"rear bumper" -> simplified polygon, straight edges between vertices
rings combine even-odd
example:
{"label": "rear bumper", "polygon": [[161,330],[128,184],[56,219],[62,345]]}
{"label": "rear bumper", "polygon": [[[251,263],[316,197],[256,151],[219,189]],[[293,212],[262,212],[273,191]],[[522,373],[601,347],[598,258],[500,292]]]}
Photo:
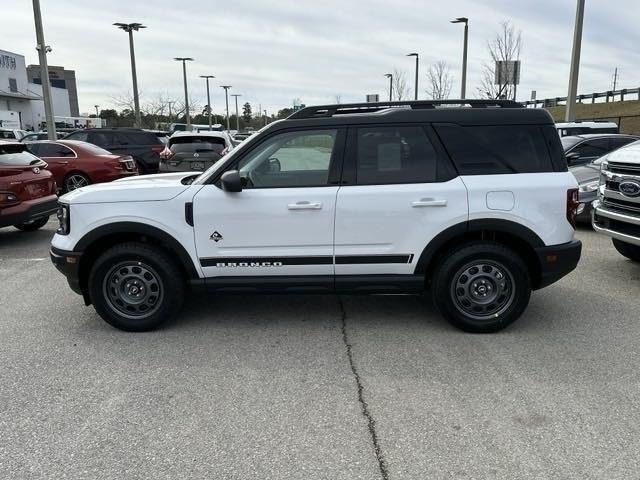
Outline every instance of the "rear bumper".
{"label": "rear bumper", "polygon": [[34,200],[31,200],[22,202],[16,206],[0,209],[0,227],[4,227],[14,225],[25,223],[55,214],[58,208],[58,197],[54,194]]}
{"label": "rear bumper", "polygon": [[83,293],[80,285],[79,264],[81,253],[62,250],[55,247],[50,247],[50,258],[55,267],[65,276],[70,287],[77,294],[83,295]]}
{"label": "rear bumper", "polygon": [[538,284],[533,287],[536,289],[543,288],[557,281],[575,269],[581,256],[582,244],[579,240],[574,240],[568,243],[544,247],[535,249],[538,258],[540,269],[540,278]]}

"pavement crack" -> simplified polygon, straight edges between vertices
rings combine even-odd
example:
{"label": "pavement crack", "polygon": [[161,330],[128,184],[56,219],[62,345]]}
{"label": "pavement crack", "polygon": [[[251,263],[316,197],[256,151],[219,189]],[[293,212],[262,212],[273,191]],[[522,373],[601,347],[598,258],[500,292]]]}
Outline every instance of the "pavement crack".
{"label": "pavement crack", "polygon": [[345,347],[351,370],[355,380],[357,388],[358,398],[361,408],[362,414],[366,419],[380,473],[383,480],[389,480],[389,476],[387,464],[383,454],[376,428],[376,423],[370,411],[364,395],[364,388],[354,360],[352,345],[349,341],[346,322],[347,318],[346,310],[343,303],[342,298],[338,295],[338,301],[341,313],[341,329],[343,342]]}

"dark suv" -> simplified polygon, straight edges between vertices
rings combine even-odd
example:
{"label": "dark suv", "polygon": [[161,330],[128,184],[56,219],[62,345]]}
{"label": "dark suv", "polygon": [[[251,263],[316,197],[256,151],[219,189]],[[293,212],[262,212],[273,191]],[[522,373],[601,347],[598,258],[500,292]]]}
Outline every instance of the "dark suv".
{"label": "dark suv", "polygon": [[124,155],[129,155],[135,159],[140,174],[158,173],[160,154],[165,147],[154,133],[139,129],[119,128],[100,128],[98,129],[91,129],[79,130],[71,133],[64,138],[67,140],[75,140],[88,142],[94,144],[115,154]]}

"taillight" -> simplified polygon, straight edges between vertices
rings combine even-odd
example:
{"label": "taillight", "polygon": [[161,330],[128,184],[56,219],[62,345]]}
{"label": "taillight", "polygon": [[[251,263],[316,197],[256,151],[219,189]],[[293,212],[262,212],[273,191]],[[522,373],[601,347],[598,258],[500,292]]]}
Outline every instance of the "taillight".
{"label": "taillight", "polygon": [[169,148],[165,147],[160,153],[160,155],[161,159],[166,160],[170,158],[173,154]]}
{"label": "taillight", "polygon": [[14,194],[10,192],[0,192],[0,208],[10,206],[20,202],[19,201],[18,197]]}
{"label": "taillight", "polygon": [[578,188],[567,190],[566,211],[566,216],[568,221],[575,230],[576,227],[576,220],[577,210],[579,205],[578,196]]}

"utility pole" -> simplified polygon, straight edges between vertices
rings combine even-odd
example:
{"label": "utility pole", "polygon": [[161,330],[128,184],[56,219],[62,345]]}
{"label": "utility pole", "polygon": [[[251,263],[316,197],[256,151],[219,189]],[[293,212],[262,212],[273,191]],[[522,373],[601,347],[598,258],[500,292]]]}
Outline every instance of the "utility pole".
{"label": "utility pole", "polygon": [[583,25],[585,0],[577,0],[576,14],[571,62],[568,92],[565,113],[565,122],[571,122],[575,120],[575,107],[579,72],[581,45]]}
{"label": "utility pole", "polygon": [[186,62],[195,60],[190,57],[174,57],[174,61],[181,61],[183,68],[183,81],[184,85],[185,105],[186,127],[187,132],[191,130],[191,124],[189,108],[188,91],[186,69]]}
{"label": "utility pole", "polygon": [[94,105],[96,112],[96,118],[100,118],[99,115],[99,105]]}
{"label": "utility pole", "polygon": [[33,0],[33,5],[35,26],[37,42],[36,49],[38,52],[44,105],[47,128],[47,135],[49,140],[56,140],[56,129],[52,105],[51,93],[47,59],[46,55],[51,51],[51,47],[45,44],[41,12],[39,0]]}
{"label": "utility pole", "polygon": [[239,126],[239,118],[238,101],[238,97],[243,96],[240,94],[232,94],[231,96],[235,98],[235,102],[236,120],[236,129],[238,132],[240,131]]}
{"label": "utility pole", "polygon": [[389,78],[389,102],[393,101],[392,100],[393,84],[393,74],[389,73],[388,73],[384,75],[385,77]]}
{"label": "utility pole", "polygon": [[229,115],[228,94],[228,90],[232,87],[229,85],[224,85],[220,87],[225,90],[226,110],[226,128],[228,132],[230,128],[229,121]]}
{"label": "utility pole", "polygon": [[614,72],[613,79],[613,86],[612,90],[615,92],[616,90],[618,78],[618,68],[616,67]]}
{"label": "utility pole", "polygon": [[461,85],[461,99],[466,99],[466,88],[467,66],[468,37],[468,25],[469,19],[466,17],[459,17],[449,23],[464,23],[464,29],[463,52],[462,72]]}
{"label": "utility pole", "polygon": [[415,56],[415,90],[414,99],[418,101],[418,81],[419,77],[418,73],[419,67],[419,54],[417,53],[409,53],[411,54],[407,54],[407,56]]}
{"label": "utility pole", "polygon": [[209,130],[210,132],[212,129],[212,109],[210,97],[210,94],[209,79],[214,78],[216,77],[212,75],[201,75],[200,78],[204,78],[206,81],[207,103],[208,114]]}
{"label": "utility pole", "polygon": [[133,37],[133,32],[146,27],[140,23],[131,23],[127,24],[123,23],[114,23],[113,25],[126,32],[128,32],[129,40],[132,77],[134,102],[135,126],[139,128],[142,126],[139,102],[139,96],[137,82],[137,78],[135,57]]}
{"label": "utility pole", "polygon": [[262,111],[264,112],[264,124],[266,127],[267,123],[267,110]]}

